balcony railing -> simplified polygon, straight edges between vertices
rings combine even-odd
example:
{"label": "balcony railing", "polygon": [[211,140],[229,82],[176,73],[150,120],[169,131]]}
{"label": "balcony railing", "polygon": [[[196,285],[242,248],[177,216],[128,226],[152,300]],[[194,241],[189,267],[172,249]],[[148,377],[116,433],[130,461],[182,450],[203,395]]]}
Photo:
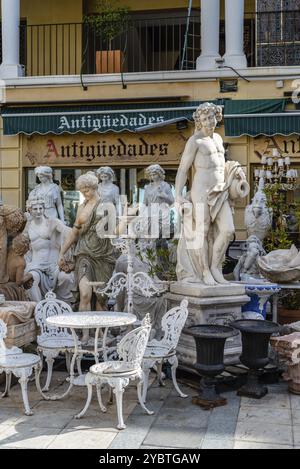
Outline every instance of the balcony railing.
{"label": "balcony railing", "polygon": [[[23,42],[22,46],[26,76],[95,74],[129,72],[147,72],[194,69],[197,57],[201,54],[200,21],[200,14],[191,16],[189,25],[186,44],[185,40],[187,17],[131,19],[126,30],[112,41],[109,48],[103,37],[94,30],[90,24],[74,23],[31,25],[21,25]],[[245,25],[244,46],[249,66],[279,66],[300,64],[300,11],[274,12],[250,14],[245,14]],[[220,54],[225,53],[225,24],[221,21],[220,30]]]}

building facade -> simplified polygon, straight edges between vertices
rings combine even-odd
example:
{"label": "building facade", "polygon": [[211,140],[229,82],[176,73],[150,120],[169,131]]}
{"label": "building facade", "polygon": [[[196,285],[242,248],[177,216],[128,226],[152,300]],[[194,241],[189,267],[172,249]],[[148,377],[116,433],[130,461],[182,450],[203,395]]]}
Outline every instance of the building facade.
{"label": "building facade", "polygon": [[[141,201],[145,180],[144,168],[156,162],[165,168],[167,181],[174,185],[176,171],[187,139],[193,130],[192,113],[200,102],[213,101],[223,106],[224,118],[218,130],[224,139],[228,157],[241,163],[252,186],[256,168],[260,168],[262,156],[270,156],[276,147],[283,157],[289,156],[294,167],[300,164],[300,116],[298,100],[300,96],[300,0],[286,0],[206,0],[190,2],[183,0],[145,1],[123,0],[119,3],[129,7],[130,22],[110,43],[90,26],[86,18],[97,14],[97,2],[78,0],[43,0],[2,0],[2,60],[0,75],[2,87],[1,152],[0,191],[4,203],[25,207],[26,197],[35,184],[34,167],[47,164],[55,169],[54,176],[63,191],[66,218],[71,226],[79,199],[74,180],[83,172],[104,165],[113,166],[121,193],[128,195],[132,203]],[[244,211],[246,200],[235,208],[236,239],[245,240]]]}

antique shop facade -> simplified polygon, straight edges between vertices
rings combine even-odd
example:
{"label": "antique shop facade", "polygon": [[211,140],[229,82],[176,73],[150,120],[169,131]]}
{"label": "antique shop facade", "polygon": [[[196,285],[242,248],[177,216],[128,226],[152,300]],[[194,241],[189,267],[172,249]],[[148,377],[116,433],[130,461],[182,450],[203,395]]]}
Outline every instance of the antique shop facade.
{"label": "antique shop facade", "polygon": [[[55,178],[63,192],[66,216],[71,224],[80,196],[75,190],[75,179],[83,172],[106,164],[113,167],[122,193],[126,193],[133,203],[142,200],[142,188],[146,182],[144,170],[147,165],[158,162],[165,168],[167,181],[174,185],[176,172],[185,143],[193,128],[191,118],[196,105],[204,101],[214,101],[224,106],[224,120],[218,129],[227,145],[227,156],[241,162],[253,189],[253,178],[263,155],[271,156],[274,146],[284,155],[290,157],[293,167],[300,165],[299,135],[300,131],[298,104],[291,99],[300,75],[297,59],[298,42],[285,37],[284,26],[289,19],[289,34],[297,35],[296,21],[300,14],[297,2],[238,0],[203,0],[201,14],[198,1],[193,2],[190,20],[192,39],[188,46],[193,48],[191,56],[183,55],[185,34],[187,22],[187,2],[181,0],[165,1],[163,11],[160,1],[121,1],[131,7],[135,25],[128,38],[123,72],[100,73],[93,67],[95,50],[84,51],[96,42],[86,41],[83,32],[83,16],[93,11],[94,2],[66,0],[63,9],[59,0],[46,0],[42,3],[35,0],[2,0],[3,49],[0,76],[3,80],[1,158],[0,190],[3,202],[25,208],[26,196],[35,183],[33,168],[39,165],[49,165],[55,169]],[[235,208],[236,239],[245,239],[244,210],[247,200]],[[208,27],[201,28],[200,15]],[[200,29],[202,37],[202,48],[198,42]],[[281,30],[274,28],[280,18]],[[290,13],[281,13],[286,8]]]}

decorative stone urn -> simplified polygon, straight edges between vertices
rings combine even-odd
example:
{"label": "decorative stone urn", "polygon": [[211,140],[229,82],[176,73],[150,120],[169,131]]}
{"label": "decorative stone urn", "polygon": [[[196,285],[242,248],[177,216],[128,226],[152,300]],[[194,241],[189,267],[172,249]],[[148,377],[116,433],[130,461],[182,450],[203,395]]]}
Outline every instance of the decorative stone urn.
{"label": "decorative stone urn", "polygon": [[260,384],[258,380],[258,370],[262,369],[269,363],[268,352],[268,347],[270,338],[273,333],[278,332],[279,328],[278,324],[273,322],[250,319],[238,320],[231,323],[231,326],[237,329],[241,332],[242,342],[242,353],[240,357],[241,363],[247,367],[249,371],[246,384],[239,389],[237,395],[242,396],[259,399],[266,395],[268,391],[267,387]]}
{"label": "decorative stone urn", "polygon": [[217,406],[227,405],[227,400],[221,396],[216,392],[214,378],[224,371],[224,348],[226,339],[234,336],[239,333],[232,328],[227,326],[217,325],[197,325],[185,329],[185,333],[194,337],[196,344],[197,361],[194,367],[202,377],[200,388],[200,392],[198,396],[193,398],[193,402],[207,410]]}
{"label": "decorative stone urn", "polygon": [[286,336],[276,337],[271,338],[271,345],[279,355],[282,360],[286,363],[287,367],[287,371],[283,374],[283,378],[288,382],[288,388],[290,392],[296,394],[300,394],[300,332],[295,332]]}

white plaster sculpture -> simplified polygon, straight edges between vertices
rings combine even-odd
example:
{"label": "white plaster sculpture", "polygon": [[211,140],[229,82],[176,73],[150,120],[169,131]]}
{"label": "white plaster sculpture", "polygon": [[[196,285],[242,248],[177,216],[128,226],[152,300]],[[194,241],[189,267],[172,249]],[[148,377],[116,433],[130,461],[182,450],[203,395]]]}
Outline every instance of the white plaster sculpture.
{"label": "white plaster sculpture", "polygon": [[29,193],[28,200],[32,199],[43,198],[45,203],[45,215],[49,218],[58,218],[64,223],[64,210],[61,197],[61,193],[58,185],[53,182],[53,171],[51,167],[45,166],[40,166],[35,168],[35,173],[38,178],[41,182]]}
{"label": "white plaster sculpture", "polygon": [[[182,213],[182,231],[178,245],[177,256],[177,279],[181,281],[212,285],[227,283],[222,274],[222,263],[229,243],[233,236],[235,231],[232,212],[233,200],[247,196],[249,192],[249,185],[246,181],[246,177],[239,163],[232,161],[225,162],[224,149],[222,138],[214,131],[217,124],[222,118],[222,108],[211,103],[204,103],[199,106],[194,114],[195,126],[195,132],[189,139],[186,145],[176,177],[176,199],[177,205]],[[189,199],[182,196],[183,191],[190,169],[193,169],[193,177]]]}
{"label": "white plaster sculpture", "polygon": [[255,236],[262,241],[263,241],[266,236],[272,225],[272,209],[267,207],[267,199],[266,195],[264,191],[264,181],[262,177],[259,182],[259,187],[252,200],[251,204],[246,207],[245,212],[245,225],[247,230],[248,236]]}
{"label": "white plaster sculpture", "polygon": [[43,198],[32,198],[27,201],[27,209],[31,216],[27,223],[23,233],[29,237],[30,243],[30,249],[26,261],[26,271],[32,275],[33,279],[33,284],[31,288],[28,292],[31,300],[37,302],[41,301],[49,290],[53,290],[59,299],[70,303],[74,300],[71,290],[74,289],[74,275],[66,266],[64,271],[60,271],[57,264],[61,246],[65,238],[71,230],[60,220],[56,218],[48,218],[45,214],[45,203]]}
{"label": "white plaster sculpture", "polygon": [[97,175],[99,180],[98,191],[99,196],[102,203],[108,203],[110,202],[114,204],[117,210],[118,214],[120,210],[120,200],[119,187],[112,182],[115,180],[115,174],[112,168],[108,167],[102,167],[97,170]]}
{"label": "white plaster sculpture", "polygon": [[145,232],[146,235],[150,234],[151,218],[149,217],[156,217],[157,219],[159,228],[156,234],[156,237],[161,236],[163,227],[164,225],[168,226],[170,222],[170,206],[174,204],[174,199],[171,187],[168,183],[164,181],[165,177],[165,171],[159,164],[153,164],[146,168],[145,172],[145,176],[149,179],[150,183],[145,186],[144,190],[143,205],[145,210],[140,213],[141,217],[145,216],[147,220],[147,228]]}
{"label": "white plaster sculpture", "polygon": [[263,282],[265,280],[260,273],[257,263],[257,259],[261,256],[265,256],[266,253],[259,238],[253,235],[249,236],[246,242],[246,251],[240,258],[234,270],[234,274],[235,280],[240,281],[251,283]]}
{"label": "white plaster sculpture", "polygon": [[269,253],[265,256],[258,258],[257,262],[259,267],[260,272],[267,278],[271,281],[277,283],[288,283],[298,281],[300,280],[300,252],[294,245],[289,249],[281,249],[275,250]]}
{"label": "white plaster sculpture", "polygon": [[[62,267],[65,262],[64,257],[70,248],[75,244],[75,277],[76,287],[78,284],[80,298],[79,307],[79,311],[90,311],[94,309],[105,310],[105,297],[101,297],[93,298],[93,289],[89,282],[108,282],[113,272],[116,259],[113,247],[109,238],[99,238],[97,232],[97,226],[103,217],[102,211],[98,209],[101,205],[101,201],[98,192],[98,179],[94,173],[89,172],[80,176],[76,182],[76,186],[85,198],[84,202],[79,206],[75,222],[73,227],[70,231],[61,249],[58,263]],[[82,343],[87,344],[89,337],[89,331],[84,329],[84,334],[82,339]]]}

